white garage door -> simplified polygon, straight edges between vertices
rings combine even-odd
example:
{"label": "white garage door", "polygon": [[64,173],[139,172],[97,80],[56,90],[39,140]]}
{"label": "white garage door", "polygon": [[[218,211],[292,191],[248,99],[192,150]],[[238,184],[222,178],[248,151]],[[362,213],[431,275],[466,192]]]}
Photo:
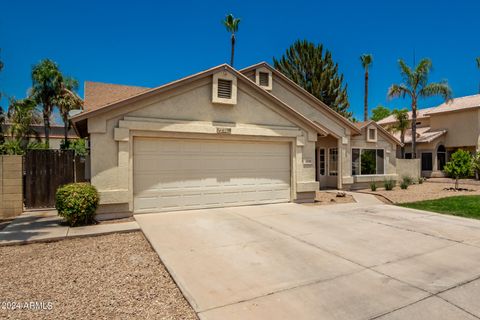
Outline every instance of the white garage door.
{"label": "white garage door", "polygon": [[184,139],[134,138],[134,212],[151,212],[243,205],[284,202],[290,201],[290,148],[288,143],[266,143]]}

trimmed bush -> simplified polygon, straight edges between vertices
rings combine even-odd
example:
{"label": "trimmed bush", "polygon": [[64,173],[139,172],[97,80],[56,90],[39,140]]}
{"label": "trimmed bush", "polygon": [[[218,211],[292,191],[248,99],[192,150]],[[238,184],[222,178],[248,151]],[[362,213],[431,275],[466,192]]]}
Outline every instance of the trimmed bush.
{"label": "trimmed bush", "polygon": [[385,190],[389,191],[393,190],[393,189],[395,185],[395,181],[392,179],[386,179],[388,180],[384,180],[384,186]]}
{"label": "trimmed bush", "polygon": [[371,182],[370,185],[371,191],[376,191],[377,189],[376,183],[375,182]]}
{"label": "trimmed bush", "polygon": [[400,185],[401,189],[406,190],[410,184],[405,181],[402,181]]}
{"label": "trimmed bush", "polygon": [[86,225],[94,223],[94,216],[99,203],[99,195],[95,187],[87,183],[73,183],[62,186],[57,189],[56,196],[55,206],[58,212],[59,216],[63,217],[70,226]]}

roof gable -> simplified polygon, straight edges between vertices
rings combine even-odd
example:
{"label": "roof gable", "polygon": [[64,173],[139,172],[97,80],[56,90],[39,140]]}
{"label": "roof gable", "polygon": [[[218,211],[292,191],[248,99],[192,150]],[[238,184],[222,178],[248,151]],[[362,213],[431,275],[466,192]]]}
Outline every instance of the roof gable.
{"label": "roof gable", "polygon": [[79,114],[72,117],[72,121],[76,123],[89,118],[106,113],[114,108],[116,109],[144,99],[146,99],[169,92],[173,89],[191,82],[213,75],[213,74],[223,70],[231,73],[237,77],[238,81],[241,81],[260,94],[272,101],[278,106],[298,120],[305,124],[319,133],[326,136],[328,133],[322,126],[310,120],[268,92],[257,85],[241,73],[226,64],[223,64],[204,71],[166,84],[155,88],[143,90],[136,94],[131,95],[123,99],[120,99],[94,109],[86,110]]}
{"label": "roof gable", "polygon": [[398,139],[379,124],[372,120],[364,122],[359,122],[355,123],[355,126],[360,130],[370,126],[375,126],[379,132],[380,132],[387,138],[393,142],[399,145],[402,145],[401,141]]}
{"label": "roof gable", "polygon": [[320,109],[325,111],[331,115],[340,122],[346,125],[356,133],[360,135],[360,132],[353,122],[352,122],[335,111],[323,102],[287,77],[282,73],[271,66],[265,62],[260,62],[260,63],[250,66],[239,71],[243,74],[245,74],[257,68],[264,67],[271,71],[278,78],[295,90],[308,100],[311,101],[314,106]]}

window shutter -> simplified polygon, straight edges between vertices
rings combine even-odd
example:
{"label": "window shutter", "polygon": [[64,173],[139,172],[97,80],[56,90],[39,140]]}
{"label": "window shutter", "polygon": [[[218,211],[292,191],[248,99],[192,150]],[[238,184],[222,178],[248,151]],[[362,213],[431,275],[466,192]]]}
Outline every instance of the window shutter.
{"label": "window shutter", "polygon": [[233,98],[232,97],[232,81],[230,80],[222,79],[218,79],[218,98],[229,99]]}

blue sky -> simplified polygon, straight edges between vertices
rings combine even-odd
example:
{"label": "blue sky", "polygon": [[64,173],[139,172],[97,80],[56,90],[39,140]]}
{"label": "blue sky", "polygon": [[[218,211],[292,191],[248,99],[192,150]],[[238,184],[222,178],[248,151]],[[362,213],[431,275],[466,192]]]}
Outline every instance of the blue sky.
{"label": "blue sky", "polygon": [[[225,14],[231,12],[242,19],[237,38],[235,68],[242,68],[260,61],[272,62],[272,56],[280,56],[295,39],[305,39],[322,44],[331,51],[346,79],[351,108],[357,118],[362,119],[363,97],[363,72],[359,60],[361,53],[373,53],[374,61],[370,74],[370,107],[382,104],[392,108],[410,105],[408,101],[386,99],[387,88],[393,83],[401,81],[396,61],[401,58],[412,64],[414,51],[417,61],[423,57],[431,58],[435,67],[430,80],[448,80],[456,96],[477,94],[480,77],[480,70],[476,69],[474,58],[480,55],[480,42],[478,37],[480,2],[472,0],[447,1],[443,0],[363,1],[234,1],[89,1],[17,1],[2,2],[0,25],[0,56],[6,67],[0,74],[0,90],[9,96],[23,97],[31,84],[30,73],[32,65],[44,58],[51,58],[59,64],[64,74],[75,77],[82,83],[86,80],[154,87],[228,61],[230,48],[229,37],[221,23]],[[438,104],[438,98],[420,102],[422,108]],[[4,99],[0,105],[7,105]]]}

